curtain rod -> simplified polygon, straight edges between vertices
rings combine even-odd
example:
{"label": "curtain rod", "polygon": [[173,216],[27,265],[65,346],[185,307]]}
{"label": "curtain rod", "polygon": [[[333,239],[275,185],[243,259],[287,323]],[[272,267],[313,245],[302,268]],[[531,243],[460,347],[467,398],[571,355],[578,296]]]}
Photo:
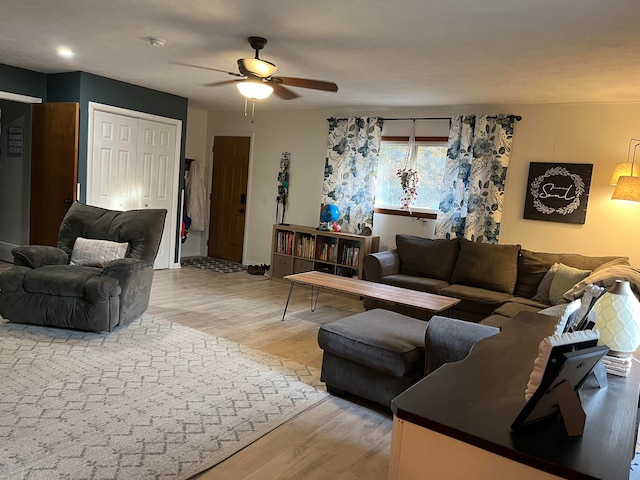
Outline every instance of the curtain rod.
{"label": "curtain rod", "polygon": [[[416,118],[412,117],[400,118],[389,118],[379,117],[385,121],[395,121],[418,120],[447,120],[451,121],[453,117],[428,117]],[[522,117],[518,115],[505,115],[513,118],[517,121],[521,121]],[[491,115],[486,117],[494,119],[497,118],[497,115]]]}
{"label": "curtain rod", "polygon": [[[393,118],[377,117],[384,121],[396,121],[419,120],[435,120],[433,121],[442,120],[447,120],[450,122],[452,121],[452,117],[411,117],[397,118]],[[505,115],[513,118],[517,121],[521,121],[522,117],[518,115]],[[347,120],[347,118],[339,118],[331,117],[337,120]],[[491,116],[487,116],[487,118],[497,118],[497,115],[493,115]]]}
{"label": "curtain rod", "polygon": [[451,121],[451,117],[424,117],[418,118],[414,117],[398,118],[390,118],[380,117],[382,120],[387,121],[396,121],[417,120],[444,120]]}

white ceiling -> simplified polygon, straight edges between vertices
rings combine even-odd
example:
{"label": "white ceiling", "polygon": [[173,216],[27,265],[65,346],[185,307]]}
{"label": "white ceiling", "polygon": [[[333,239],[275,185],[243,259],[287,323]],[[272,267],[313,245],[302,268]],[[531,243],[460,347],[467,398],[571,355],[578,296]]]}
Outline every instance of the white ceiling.
{"label": "white ceiling", "polygon": [[[201,84],[234,78],[223,73],[177,65],[173,61],[237,72],[236,59],[254,56],[246,37],[254,35],[267,37],[269,43],[259,56],[278,65],[277,75],[336,81],[340,91],[333,93],[294,88],[302,97],[291,101],[272,97],[261,102],[260,109],[352,109],[448,105],[640,101],[640,0],[167,0],[0,0],[0,63],[47,73],[83,71],[190,98],[191,105],[214,110],[242,110],[242,97],[233,86],[205,87]],[[75,57],[67,61],[54,54],[61,45],[75,50]],[[152,47],[144,38],[152,36],[166,40],[166,47]]]}

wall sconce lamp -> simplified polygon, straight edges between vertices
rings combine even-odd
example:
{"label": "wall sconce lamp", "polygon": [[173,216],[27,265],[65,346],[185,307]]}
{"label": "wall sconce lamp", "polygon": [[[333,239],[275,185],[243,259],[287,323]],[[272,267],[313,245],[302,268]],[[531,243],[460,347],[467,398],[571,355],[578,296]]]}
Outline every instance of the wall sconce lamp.
{"label": "wall sconce lamp", "polygon": [[[640,139],[631,138],[628,150],[627,161],[622,163],[618,163],[615,168],[611,180],[611,185],[616,185],[611,199],[628,200],[640,202],[640,165],[635,167],[635,161],[636,151],[640,143]],[[631,157],[631,148],[634,142],[633,156]]]}
{"label": "wall sconce lamp", "polygon": [[595,329],[599,331],[600,335],[599,343],[607,345],[613,352],[624,353],[633,353],[640,344],[640,303],[635,296],[628,281],[616,280],[613,286],[598,299],[591,310],[595,315]]}

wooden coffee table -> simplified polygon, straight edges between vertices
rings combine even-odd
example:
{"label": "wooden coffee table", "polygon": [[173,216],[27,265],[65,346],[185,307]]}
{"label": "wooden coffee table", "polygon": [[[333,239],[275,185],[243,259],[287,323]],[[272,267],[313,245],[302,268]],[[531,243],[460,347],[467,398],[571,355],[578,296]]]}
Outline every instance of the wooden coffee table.
{"label": "wooden coffee table", "polygon": [[320,290],[325,289],[338,292],[357,295],[363,297],[375,299],[425,310],[426,313],[439,313],[450,309],[461,301],[460,299],[377,283],[353,278],[334,275],[316,271],[302,273],[285,276],[284,279],[289,280],[291,283],[283,315],[281,320],[284,320],[293,289],[296,284],[311,286],[311,311],[315,310]]}

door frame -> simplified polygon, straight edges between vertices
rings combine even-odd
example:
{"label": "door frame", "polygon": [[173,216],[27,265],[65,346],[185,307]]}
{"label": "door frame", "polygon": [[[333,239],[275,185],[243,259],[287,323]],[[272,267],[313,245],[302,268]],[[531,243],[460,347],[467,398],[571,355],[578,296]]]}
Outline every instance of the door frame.
{"label": "door frame", "polygon": [[[39,104],[43,103],[43,98],[30,96],[3,91],[0,91],[0,99],[3,100],[27,104]],[[9,263],[14,263],[14,258],[11,252],[12,249],[21,245],[10,243],[0,240],[0,259]],[[27,226],[27,234],[30,235],[30,228]],[[28,236],[25,240],[25,244],[28,243]],[[31,158],[29,158],[29,170],[30,168]],[[31,142],[31,138],[27,141]],[[30,204],[26,206],[30,208]]]}
{"label": "door frame", "polygon": [[182,207],[178,202],[183,200],[179,194],[179,178],[181,161],[182,129],[182,121],[168,117],[164,117],[137,111],[94,102],[88,102],[88,121],[87,164],[86,191],[85,198],[87,198],[89,185],[89,181],[92,177],[93,157],[93,140],[94,126],[93,121],[95,111],[100,111],[117,115],[126,116],[175,126],[176,130],[175,151],[174,182],[171,190],[172,192],[171,211],[167,212],[167,218],[169,221],[169,229],[168,231],[172,233],[169,244],[169,249],[172,255],[168,265],[169,269],[181,267],[180,261],[175,260],[177,252],[177,258],[180,259],[180,254],[181,244],[177,243],[178,230],[178,226],[182,221],[182,214],[181,212],[178,220],[178,211],[182,212]]}
{"label": "door frame", "polygon": [[[255,134],[251,131],[243,132],[239,131],[229,132],[220,131],[211,133],[208,152],[210,160],[208,165],[208,169],[206,174],[207,178],[207,188],[209,201],[211,198],[211,193],[214,155],[213,151],[216,136],[223,137],[247,137],[250,139],[249,152],[248,175],[247,182],[247,197],[244,227],[243,244],[242,263],[245,263],[247,247],[247,234],[250,223],[251,211],[250,205],[253,163],[254,141]],[[202,248],[206,255],[209,239],[209,231],[210,225],[207,226],[205,244]],[[209,210],[206,215],[210,215]]]}

